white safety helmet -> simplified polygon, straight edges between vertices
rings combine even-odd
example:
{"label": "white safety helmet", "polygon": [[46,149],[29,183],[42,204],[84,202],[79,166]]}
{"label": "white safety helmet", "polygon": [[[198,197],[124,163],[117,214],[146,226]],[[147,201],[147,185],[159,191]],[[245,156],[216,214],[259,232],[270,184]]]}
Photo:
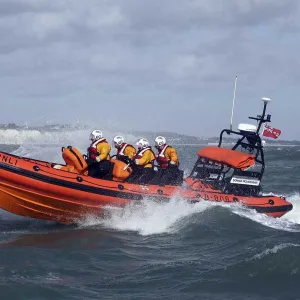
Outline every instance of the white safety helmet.
{"label": "white safety helmet", "polygon": [[158,148],[159,148],[166,144],[166,138],[162,136],[159,136],[155,138],[155,147]]}
{"label": "white safety helmet", "polygon": [[102,138],[103,137],[102,132],[101,130],[93,130],[90,135],[90,140],[95,141]]}
{"label": "white safety helmet", "polygon": [[148,147],[149,147],[149,141],[147,139],[143,138],[139,139],[136,143],[136,144],[138,148],[138,149],[142,149]]}
{"label": "white safety helmet", "polygon": [[118,136],[118,135],[114,137],[113,142],[115,146],[116,147],[121,146],[124,142],[124,137],[122,136]]}

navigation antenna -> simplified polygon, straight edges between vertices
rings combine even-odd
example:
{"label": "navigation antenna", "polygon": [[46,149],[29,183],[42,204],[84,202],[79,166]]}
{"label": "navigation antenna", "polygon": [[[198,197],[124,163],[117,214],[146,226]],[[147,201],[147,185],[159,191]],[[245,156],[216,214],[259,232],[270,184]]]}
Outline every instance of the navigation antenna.
{"label": "navigation antenna", "polygon": [[267,122],[271,122],[271,115],[269,114],[266,115],[266,109],[269,102],[271,102],[271,99],[266,97],[261,98],[261,99],[264,103],[263,111],[261,115],[257,115],[257,117],[249,117],[249,119],[252,119],[257,121],[258,123],[256,133],[258,135],[260,135],[260,129],[262,128],[262,124],[266,123]]}
{"label": "navigation antenna", "polygon": [[235,79],[234,90],[233,98],[232,109],[231,117],[230,126],[230,130],[232,130],[233,115],[234,111],[235,100],[236,94],[237,79],[237,75]]}

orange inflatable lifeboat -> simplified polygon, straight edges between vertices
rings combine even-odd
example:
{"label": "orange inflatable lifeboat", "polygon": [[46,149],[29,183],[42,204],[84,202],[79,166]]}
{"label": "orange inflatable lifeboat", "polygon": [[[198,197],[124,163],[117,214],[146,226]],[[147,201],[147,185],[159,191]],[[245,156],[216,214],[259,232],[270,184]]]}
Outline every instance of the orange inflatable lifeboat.
{"label": "orange inflatable lifeboat", "polygon": [[[90,216],[102,216],[106,206],[123,207],[133,202],[138,202],[146,196],[149,201],[167,201],[176,194],[192,204],[203,200],[217,202],[238,203],[272,217],[280,217],[292,209],[292,205],[284,197],[274,196],[263,196],[261,189],[261,181],[265,168],[263,148],[259,134],[259,130],[262,123],[270,121],[270,117],[265,118],[265,104],[263,114],[257,119],[259,123],[257,129],[253,131],[240,127],[240,131],[225,130],[221,131],[219,147],[205,147],[198,152],[198,158],[190,175],[185,180],[184,186],[152,184],[144,185],[126,182],[132,173],[132,169],[122,161],[112,160],[108,178],[91,178],[88,173],[88,165],[83,155],[74,147],[62,148],[62,156],[66,165],[59,165],[52,163],[13,155],[8,153],[0,152],[0,208],[18,215],[34,218],[51,220],[59,222],[75,222]],[[239,135],[237,143],[231,149],[221,148],[223,134]]]}

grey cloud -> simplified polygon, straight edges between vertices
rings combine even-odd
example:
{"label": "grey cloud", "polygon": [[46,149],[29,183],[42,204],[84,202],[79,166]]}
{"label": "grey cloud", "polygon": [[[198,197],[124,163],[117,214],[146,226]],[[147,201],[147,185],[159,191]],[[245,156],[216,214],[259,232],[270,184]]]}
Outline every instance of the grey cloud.
{"label": "grey cloud", "polygon": [[299,4],[297,0],[289,0],[285,1],[275,0],[254,0],[232,1],[221,0],[209,1],[198,0],[182,2],[169,0],[161,2],[155,1],[144,2],[136,0],[130,0],[125,2],[121,2],[122,8],[125,14],[129,15],[132,23],[132,28],[149,30],[159,28],[166,28],[172,30],[185,30],[191,28],[206,26],[216,27],[225,26],[257,26],[271,22],[276,18],[284,16],[285,17],[299,9]]}
{"label": "grey cloud", "polygon": [[16,15],[24,13],[41,12],[45,11],[49,12],[50,11],[55,11],[55,7],[50,1],[40,0],[39,1],[33,0],[1,0],[0,5],[0,16],[8,17],[14,15]]}
{"label": "grey cloud", "polygon": [[[185,1],[172,0],[158,1],[122,0],[102,1],[94,0],[84,1],[58,0],[0,1],[0,92],[16,102],[26,102],[35,106],[35,111],[45,107],[67,111],[69,103],[74,101],[78,104],[73,107],[75,116],[82,114],[82,119],[98,119],[97,109],[82,110],[80,98],[86,99],[90,106],[100,107],[119,121],[133,127],[137,124],[143,127],[170,130],[174,129],[195,133],[199,130],[183,120],[180,125],[177,121],[181,117],[187,120],[196,119],[200,127],[212,122],[209,114],[213,111],[214,124],[204,131],[208,134],[214,134],[229,112],[234,76],[239,75],[238,103],[236,112],[242,117],[254,108],[252,99],[267,95],[274,96],[294,93],[294,85],[300,80],[298,54],[300,49],[299,41],[299,2],[291,0],[281,1],[277,0]],[[147,118],[137,114],[129,120],[128,116],[133,112],[132,107],[139,107],[143,101],[147,101]],[[24,120],[24,115],[15,113],[8,104],[8,114],[17,120]],[[73,116],[58,112],[54,115],[62,122]],[[116,118],[114,106],[110,103],[119,103],[120,116]],[[281,113],[280,105],[275,105],[275,113]],[[51,109],[45,111],[52,120]],[[160,111],[160,106],[164,106],[165,114]],[[27,105],[20,104],[24,111]]]}

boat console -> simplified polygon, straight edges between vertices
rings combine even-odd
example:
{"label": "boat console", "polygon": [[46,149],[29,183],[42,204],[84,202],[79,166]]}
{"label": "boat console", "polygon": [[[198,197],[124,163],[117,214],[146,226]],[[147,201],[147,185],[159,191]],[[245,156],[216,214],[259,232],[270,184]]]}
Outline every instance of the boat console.
{"label": "boat console", "polygon": [[[260,194],[261,190],[261,181],[264,173],[265,167],[264,153],[262,141],[260,135],[262,124],[271,121],[271,115],[266,115],[267,104],[270,102],[270,98],[262,98],[264,104],[262,114],[255,117],[248,117],[251,119],[257,121],[257,125],[243,123],[238,125],[238,130],[236,131],[229,129],[223,129],[220,134],[219,142],[217,147],[206,147],[198,152],[199,157],[190,175],[191,178],[199,179],[202,183],[210,185],[213,189],[220,190],[224,193],[229,194],[235,194],[247,196],[256,196]],[[227,143],[227,147],[223,147],[224,135],[228,135],[226,141],[233,145],[230,150]],[[237,142],[232,139],[237,137]]]}

